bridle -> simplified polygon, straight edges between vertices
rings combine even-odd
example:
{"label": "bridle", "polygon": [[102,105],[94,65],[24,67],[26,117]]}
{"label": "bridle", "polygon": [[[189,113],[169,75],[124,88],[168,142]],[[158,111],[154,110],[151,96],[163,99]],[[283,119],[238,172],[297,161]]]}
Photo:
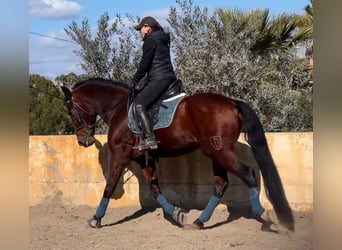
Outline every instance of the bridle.
{"label": "bridle", "polygon": [[82,126],[75,128],[75,132],[80,131],[78,130],[84,129],[86,128],[88,132],[83,136],[89,136],[91,133],[92,129],[96,127],[98,123],[102,120],[103,122],[103,117],[104,117],[110,112],[114,109],[121,103],[128,98],[130,94],[128,94],[128,95],[116,102],[114,106],[113,104],[113,108],[109,109],[105,114],[101,116],[101,118],[93,123],[94,124],[89,125],[83,120],[81,116],[81,112],[83,112],[89,115],[93,115],[92,114],[77,103],[74,99],[74,97],[66,101],[66,104],[72,103],[74,105],[75,109],[77,112],[77,118],[80,125]]}
{"label": "bridle", "polygon": [[[91,113],[86,110],[79,105],[74,99],[73,97],[65,102],[68,104],[72,103],[75,108],[75,109],[77,112],[77,117],[78,121],[81,126],[76,128],[75,127],[75,132],[76,132],[82,129],[86,128],[90,131],[95,127],[97,122],[96,122],[93,124],[89,125],[82,119],[81,112],[83,112],[89,115],[91,115]],[[88,137],[90,134],[90,132],[89,131],[87,134]]]}

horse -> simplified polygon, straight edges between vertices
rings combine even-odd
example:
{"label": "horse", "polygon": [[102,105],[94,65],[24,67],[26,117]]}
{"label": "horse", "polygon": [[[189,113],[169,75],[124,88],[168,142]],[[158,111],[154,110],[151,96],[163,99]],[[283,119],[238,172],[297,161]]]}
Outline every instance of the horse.
{"label": "horse", "polygon": [[[251,208],[256,219],[269,223],[280,223],[292,232],[295,228],[292,210],[288,203],[280,177],[270,152],[263,127],[255,111],[244,101],[216,93],[198,93],[186,96],[181,100],[176,108],[171,125],[154,130],[158,143],[158,149],[152,152],[159,157],[171,157],[180,156],[199,149],[207,156],[212,159],[213,179],[214,191],[207,204],[197,219],[190,224],[186,222],[186,211],[170,203],[161,191],[158,181],[155,166],[147,157],[146,151],[141,151],[137,149],[139,135],[131,130],[128,125],[128,112],[129,100],[132,92],[129,86],[121,82],[107,79],[93,78],[77,82],[71,89],[64,86],[61,87],[65,97],[65,106],[74,126],[78,144],[85,147],[92,145],[95,141],[95,129],[98,115],[108,126],[108,134],[107,138],[110,154],[108,169],[103,195],[95,212],[88,222],[92,228],[101,228],[101,220],[105,215],[108,204],[123,171],[130,161],[134,161],[140,164],[143,173],[148,183],[152,194],[165,213],[181,227],[188,228],[203,229],[205,224],[210,218],[215,208],[224,194],[228,186],[228,172],[238,177],[247,185]],[[252,151],[260,170],[266,195],[272,206],[274,211],[264,209],[260,202],[259,197],[258,185],[255,170],[240,163],[234,149],[234,145],[242,132]]]}

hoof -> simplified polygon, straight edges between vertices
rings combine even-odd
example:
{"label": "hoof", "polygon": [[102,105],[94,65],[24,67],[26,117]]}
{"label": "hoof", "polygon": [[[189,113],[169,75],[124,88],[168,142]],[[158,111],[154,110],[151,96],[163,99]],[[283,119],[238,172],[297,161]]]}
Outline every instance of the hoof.
{"label": "hoof", "polygon": [[98,219],[95,214],[91,219],[88,220],[88,223],[90,227],[95,228],[100,228],[101,226],[101,219]]}
{"label": "hoof", "polygon": [[199,230],[204,228],[204,224],[200,221],[197,218],[192,224],[188,224],[184,225],[184,227],[183,228],[187,230]]}
{"label": "hoof", "polygon": [[272,210],[266,210],[260,215],[260,219],[264,220],[266,222],[277,225],[278,224],[278,220],[275,214]]}
{"label": "hoof", "polygon": [[175,222],[177,222],[178,225],[182,227],[187,223],[187,216],[184,209],[178,208],[180,207],[175,207],[175,208],[172,214],[172,217]]}

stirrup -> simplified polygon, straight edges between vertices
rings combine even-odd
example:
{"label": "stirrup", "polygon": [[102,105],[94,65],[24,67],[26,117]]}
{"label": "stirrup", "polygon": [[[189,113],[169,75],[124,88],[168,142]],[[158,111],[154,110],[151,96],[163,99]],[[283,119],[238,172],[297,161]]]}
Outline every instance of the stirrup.
{"label": "stirrup", "polygon": [[151,136],[144,139],[145,146],[146,145],[149,149],[154,150],[158,148],[158,141],[156,141],[155,136]]}
{"label": "stirrup", "polygon": [[152,150],[156,150],[158,147],[157,143],[159,143],[159,141],[156,141],[154,135],[153,137],[149,137],[144,139],[140,138],[139,143],[138,145],[134,146],[133,145],[133,149],[137,149],[137,150],[141,151],[149,149]]}

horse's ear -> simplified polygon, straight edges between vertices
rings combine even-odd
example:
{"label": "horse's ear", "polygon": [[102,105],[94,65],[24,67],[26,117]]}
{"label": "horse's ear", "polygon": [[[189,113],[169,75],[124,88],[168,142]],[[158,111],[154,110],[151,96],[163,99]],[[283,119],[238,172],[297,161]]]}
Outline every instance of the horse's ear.
{"label": "horse's ear", "polygon": [[61,88],[67,100],[71,100],[72,98],[72,94],[70,90],[68,90],[70,89],[64,86],[61,86]]}

